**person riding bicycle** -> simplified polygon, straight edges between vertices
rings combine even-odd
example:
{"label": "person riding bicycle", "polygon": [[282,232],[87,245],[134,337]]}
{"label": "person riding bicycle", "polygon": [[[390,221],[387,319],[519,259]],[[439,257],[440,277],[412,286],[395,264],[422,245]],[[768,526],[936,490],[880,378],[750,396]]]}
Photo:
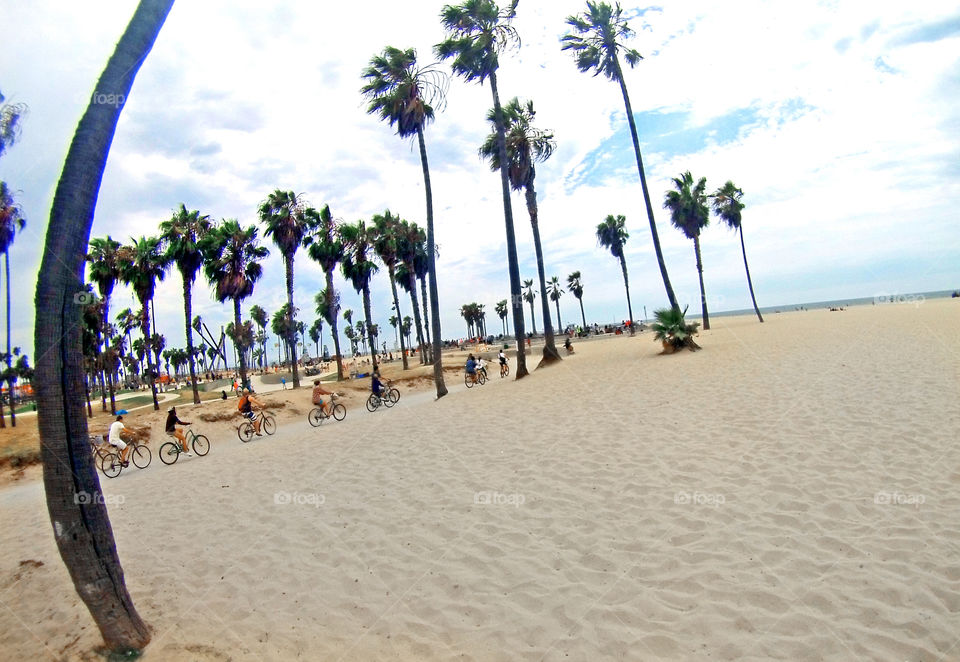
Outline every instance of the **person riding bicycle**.
{"label": "person riding bicycle", "polygon": [[469,375],[472,381],[475,382],[477,381],[477,366],[476,361],[474,357],[471,352],[469,355],[465,366],[466,374]]}
{"label": "person riding bicycle", "polygon": [[[325,415],[329,416],[333,405],[332,396],[336,395],[336,393],[325,389],[321,384],[320,380],[314,380],[314,387],[312,393],[312,404],[321,408]],[[324,395],[331,396],[325,403],[323,397]]]}
{"label": "person riding bicycle", "polygon": [[498,356],[499,364],[502,366],[506,365],[507,361],[507,359],[504,353],[503,349],[500,349]]}
{"label": "person riding bicycle", "polygon": [[485,367],[486,363],[482,356],[477,358],[477,372],[482,373],[485,378],[489,376],[488,375]]}
{"label": "person riding bicycle", "polygon": [[123,415],[118,415],[115,422],[110,425],[108,436],[108,443],[118,449],[121,463],[124,467],[128,466],[127,456],[129,456],[130,448],[121,438],[121,433],[127,430],[123,423]]}
{"label": "person riding bicycle", "polygon": [[263,436],[260,431],[261,423],[261,418],[256,416],[253,410],[253,405],[261,409],[264,405],[254,395],[250,393],[249,388],[244,388],[238,406],[238,410],[242,416],[251,420],[255,433],[259,436]]}
{"label": "person riding bicycle", "polygon": [[188,457],[192,456],[187,445],[184,431],[176,428],[176,424],[185,425],[189,425],[192,423],[179,420],[177,415],[175,406],[171,406],[168,410],[168,415],[165,426],[165,431],[166,435],[177,439],[181,448],[181,453]]}
{"label": "person riding bicycle", "polygon": [[385,392],[378,369],[375,369],[371,377],[371,387],[372,391],[378,398],[382,398]]}

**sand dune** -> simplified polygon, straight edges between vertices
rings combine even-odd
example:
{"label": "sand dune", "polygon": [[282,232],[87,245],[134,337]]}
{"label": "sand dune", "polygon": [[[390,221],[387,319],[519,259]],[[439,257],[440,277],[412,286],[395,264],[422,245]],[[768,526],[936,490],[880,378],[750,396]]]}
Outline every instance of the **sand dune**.
{"label": "sand dune", "polygon": [[[576,343],[577,354],[520,382],[495,378],[483,388],[457,389],[438,403],[425,396],[405,398],[395,409],[368,415],[354,404],[345,421],[313,429],[305,421],[286,424],[277,436],[242,445],[230,431],[219,430],[210,455],[102,480],[129,588],[141,614],[154,628],[147,660],[960,660],[960,474],[956,430],[960,428],[960,302],[945,301],[770,315],[763,326],[750,318],[714,318],[714,329],[699,336],[703,351],[660,357],[649,333]],[[0,575],[0,653],[4,659],[92,659],[99,635],[75,593],[56,551],[39,481],[0,490],[0,526],[6,533]]]}

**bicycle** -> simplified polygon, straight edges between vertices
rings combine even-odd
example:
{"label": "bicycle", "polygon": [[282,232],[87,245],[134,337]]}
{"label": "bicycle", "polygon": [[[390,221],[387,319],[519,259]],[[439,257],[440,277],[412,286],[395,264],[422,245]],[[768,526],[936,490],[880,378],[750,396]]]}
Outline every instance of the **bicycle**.
{"label": "bicycle", "polygon": [[503,363],[500,367],[500,377],[503,378],[509,376],[510,372],[509,363]]}
{"label": "bicycle", "polygon": [[333,401],[330,407],[330,413],[325,412],[323,407],[318,406],[313,408],[308,415],[308,420],[312,426],[317,427],[321,425],[324,421],[332,416],[336,421],[342,421],[346,415],[346,409],[344,405],[336,402],[336,396],[332,396]]}
{"label": "bicycle", "polygon": [[[245,419],[238,427],[238,436],[243,443],[249,442],[254,437],[255,433],[252,419]],[[271,413],[260,411],[261,426],[261,430],[268,435],[273,435],[277,428],[275,419]]]}
{"label": "bicycle", "polygon": [[486,381],[486,377],[483,372],[479,371],[479,370],[472,374],[470,373],[465,373],[465,384],[467,388],[472,388],[476,384],[483,385]]}
{"label": "bicycle", "polygon": [[[196,433],[189,429],[185,430],[185,444],[192,447],[193,451],[199,456],[204,456],[210,451],[210,443],[208,438],[204,435]],[[159,452],[161,461],[165,464],[170,465],[175,463],[183,451],[180,444],[179,440],[174,441],[168,441],[161,445]]]}
{"label": "bicycle", "polygon": [[[94,454],[98,457],[100,468],[104,475],[111,478],[118,476],[125,465],[121,462],[119,452],[110,450],[100,443],[101,436],[96,435],[90,435],[89,440]],[[128,444],[132,447],[127,457],[133,461],[134,465],[141,469],[147,468],[152,460],[152,454],[149,448],[144,444],[135,441]],[[110,448],[115,448],[111,444]]]}

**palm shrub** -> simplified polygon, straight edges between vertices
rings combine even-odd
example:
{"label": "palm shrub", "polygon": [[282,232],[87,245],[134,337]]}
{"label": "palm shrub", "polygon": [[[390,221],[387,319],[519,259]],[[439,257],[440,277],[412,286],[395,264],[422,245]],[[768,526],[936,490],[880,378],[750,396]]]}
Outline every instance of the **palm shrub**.
{"label": "palm shrub", "polygon": [[700,350],[700,346],[694,341],[693,337],[697,332],[699,326],[698,322],[687,323],[685,319],[686,307],[682,311],[671,308],[658,309],[654,311],[655,320],[651,326],[654,333],[654,338],[662,343],[664,353],[672,353],[685,347],[692,351]]}

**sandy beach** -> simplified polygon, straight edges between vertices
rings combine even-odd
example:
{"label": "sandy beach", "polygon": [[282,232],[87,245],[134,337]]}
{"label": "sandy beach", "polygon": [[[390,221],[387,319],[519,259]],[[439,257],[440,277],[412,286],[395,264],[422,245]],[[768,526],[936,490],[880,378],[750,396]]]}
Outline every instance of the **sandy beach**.
{"label": "sandy beach", "polygon": [[[229,423],[194,425],[214,441],[209,456],[125,471],[113,481],[100,476],[129,590],[154,636],[143,659],[169,661],[274,660],[960,660],[960,412],[960,300],[946,300],[772,314],[762,326],[752,317],[716,317],[698,340],[704,351],[662,357],[649,332],[576,343],[576,354],[519,382],[495,376],[483,387],[465,390],[461,374],[450,375],[451,395],[435,402],[429,392],[407,394],[394,409],[368,414],[357,396],[344,420],[314,428],[292,415],[275,436],[241,444]],[[0,489],[0,527],[4,532],[0,579],[0,659],[95,660],[100,635],[74,590],[55,546],[40,480],[28,477]]]}

